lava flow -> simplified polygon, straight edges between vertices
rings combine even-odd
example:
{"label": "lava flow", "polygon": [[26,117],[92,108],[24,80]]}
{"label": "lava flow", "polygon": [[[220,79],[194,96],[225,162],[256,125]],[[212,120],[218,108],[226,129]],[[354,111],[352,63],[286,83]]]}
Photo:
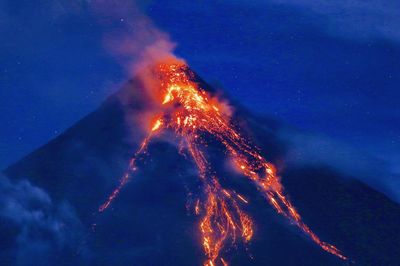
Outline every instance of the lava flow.
{"label": "lava flow", "polygon": [[187,151],[197,168],[204,188],[204,197],[199,197],[195,205],[195,213],[203,216],[199,223],[199,230],[201,235],[203,248],[206,258],[204,262],[204,266],[228,265],[227,259],[222,257],[221,252],[228,241],[233,243],[240,237],[245,244],[253,238],[253,223],[251,217],[240,208],[244,204],[248,204],[248,199],[234,191],[222,187],[205,151],[210,137],[221,143],[239,172],[253,182],[260,193],[264,196],[277,212],[288,218],[324,250],[342,259],[347,259],[336,247],[321,240],[302,220],[296,209],[284,194],[283,187],[277,174],[275,167],[264,158],[256,147],[240,134],[231,121],[231,117],[224,104],[213,97],[196,82],[194,74],[185,63],[161,63],[149,71],[159,85],[155,102],[160,105],[161,114],[156,115],[148,136],[146,137],[130,162],[129,168],[122,178],[119,185],[100,208],[99,211],[104,211],[112,202],[129,179],[132,173],[136,169],[135,162],[136,157],[144,152],[151,138],[162,130],[170,130],[183,140],[181,149]]}

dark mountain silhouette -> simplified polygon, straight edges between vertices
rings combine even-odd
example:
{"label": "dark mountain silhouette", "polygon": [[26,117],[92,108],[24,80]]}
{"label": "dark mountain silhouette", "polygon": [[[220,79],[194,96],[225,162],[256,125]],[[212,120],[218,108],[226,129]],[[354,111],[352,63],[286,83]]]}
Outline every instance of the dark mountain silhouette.
{"label": "dark mountain silhouette", "polygon": [[[95,111],[77,123],[58,137],[6,169],[4,174],[13,179],[26,179],[47,191],[55,201],[67,201],[74,207],[80,219],[89,231],[92,223],[97,223],[96,230],[82,239],[82,244],[90,249],[90,259],[79,263],[83,265],[201,265],[204,259],[197,230],[199,219],[184,207],[191,198],[189,191],[198,192],[199,184],[193,163],[180,155],[170,136],[162,136],[150,144],[147,155],[139,162],[139,170],[109,209],[101,215],[93,215],[115,186],[126,168],[129,159],[139,144],[141,133],[138,125],[127,126],[126,113],[128,107],[130,112],[140,111],[144,104],[139,81],[132,80],[121,91],[110,97]],[[228,258],[232,265],[345,265],[353,262],[357,265],[400,265],[400,207],[384,195],[358,181],[343,176],[328,166],[298,167],[287,165],[280,172],[287,193],[307,224],[324,240],[338,246],[350,260],[343,261],[323,251],[282,217],[278,215],[244,178],[223,169],[224,162],[217,154],[212,159],[224,174],[224,182],[246,195],[251,203],[245,209],[255,221],[255,236],[247,250],[240,245],[227,249]],[[251,136],[267,158],[279,165],[285,155],[286,145],[279,139],[278,132],[281,125],[273,120],[257,117],[238,107],[235,112],[236,122]],[[77,254],[70,260],[64,256],[54,260],[49,264],[68,265],[77,264],[80,247],[77,247]]]}

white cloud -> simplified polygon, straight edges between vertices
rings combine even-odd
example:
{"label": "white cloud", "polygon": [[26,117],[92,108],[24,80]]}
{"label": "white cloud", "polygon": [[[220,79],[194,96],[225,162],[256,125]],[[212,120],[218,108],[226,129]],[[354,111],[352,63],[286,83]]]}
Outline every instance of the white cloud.
{"label": "white cloud", "polygon": [[280,136],[288,143],[288,150],[287,163],[293,165],[300,165],[327,166],[347,176],[358,179],[376,189],[382,192],[395,201],[400,202],[400,176],[393,168],[390,162],[380,160],[362,151],[356,149],[342,142],[330,138],[326,136],[310,133],[300,132],[286,128],[280,132]]}

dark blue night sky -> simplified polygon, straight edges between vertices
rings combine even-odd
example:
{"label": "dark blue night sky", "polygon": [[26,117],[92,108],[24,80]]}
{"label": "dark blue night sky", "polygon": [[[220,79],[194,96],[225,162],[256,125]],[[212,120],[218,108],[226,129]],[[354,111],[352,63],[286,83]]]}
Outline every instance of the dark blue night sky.
{"label": "dark blue night sky", "polygon": [[[239,204],[254,221],[254,239],[250,242],[226,245],[220,255],[228,260],[230,265],[375,265],[396,265],[399,261],[400,223],[400,2],[396,0],[314,0],[194,1],[108,0],[0,0],[0,170],[0,215],[0,265],[202,265],[210,256],[202,239],[202,222],[209,209],[206,203],[213,192],[217,198],[232,198],[226,189],[249,200]],[[235,110],[230,118],[242,137],[248,137],[243,146],[257,146],[260,153],[277,168],[278,177],[271,184],[269,168],[258,168],[251,174],[267,177],[263,180],[247,179],[232,167],[230,155],[236,154],[220,143],[222,139],[200,130],[201,147],[197,155],[208,162],[206,174],[200,174],[179,136],[170,131],[154,132],[147,148],[134,155],[142,140],[143,116],[147,115],[146,93],[140,79],[132,78],[132,66],[140,61],[139,55],[155,40],[176,43],[175,55],[184,59],[198,75],[192,75],[199,86],[227,97]],[[309,232],[304,222],[324,241],[337,247],[349,260],[344,261],[320,249],[305,232]],[[98,210],[119,183],[124,187],[105,212]],[[283,198],[287,198],[303,218],[295,218],[292,208],[281,209]],[[281,203],[269,200],[274,191]],[[234,202],[227,207],[239,210]],[[219,220],[214,220],[223,236]],[[180,107],[177,103],[164,109]]]}
{"label": "dark blue night sky", "polygon": [[[255,112],[267,115],[303,130],[327,136],[385,163],[393,174],[399,174],[400,127],[399,122],[400,74],[400,4],[396,1],[337,1],[330,3],[311,1],[272,0],[268,1],[179,1],[146,1],[138,4],[160,29],[170,34],[172,40],[178,44],[176,53],[187,60],[194,69],[209,82],[219,84],[234,98]],[[94,109],[127,78],[120,64],[104,47],[103,36],[110,28],[99,22],[85,1],[15,1],[1,0],[0,5],[0,120],[2,127],[0,134],[0,166],[4,167],[53,138]],[[114,31],[124,23],[123,19],[111,25]]]}

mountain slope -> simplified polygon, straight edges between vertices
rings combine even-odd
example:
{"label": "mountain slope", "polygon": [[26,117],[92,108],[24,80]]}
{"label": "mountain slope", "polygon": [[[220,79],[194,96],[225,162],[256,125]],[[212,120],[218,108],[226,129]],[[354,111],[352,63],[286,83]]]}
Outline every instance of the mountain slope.
{"label": "mountain slope", "polygon": [[[203,256],[197,231],[199,219],[185,208],[189,191],[195,192],[199,186],[192,162],[183,157],[169,140],[169,136],[161,137],[149,146],[148,155],[139,166],[139,172],[125,188],[109,210],[98,216],[92,215],[115,186],[139,143],[140,135],[139,125],[126,125],[126,106],[140,110],[143,103],[139,81],[133,79],[117,94],[112,96],[98,109],[80,121],[58,137],[5,170],[5,174],[14,179],[28,178],[32,183],[44,189],[57,201],[67,200],[75,209],[82,222],[89,228],[93,221],[97,223],[96,231],[86,236],[84,243],[92,250],[91,265],[201,265]],[[342,176],[327,167],[311,167],[295,168],[287,165],[281,174],[286,190],[306,222],[323,239],[334,244],[359,265],[396,265],[400,260],[397,244],[400,240],[400,207],[385,196],[361,183]],[[276,214],[264,199],[238,175],[225,176],[225,181],[244,193],[251,201],[246,210],[255,220],[255,238],[248,248],[248,253],[240,245],[227,251],[232,265],[340,265],[346,263],[323,251],[283,218]],[[236,112],[237,123],[246,129],[269,160],[278,163],[285,155],[285,143],[279,140],[277,133],[280,124],[256,117],[238,108]],[[217,155],[213,159],[217,165],[224,165]],[[120,99],[128,96],[132,97],[123,103]],[[59,264],[68,265],[73,262],[63,261]],[[131,96],[128,92],[135,91],[135,95]]]}

